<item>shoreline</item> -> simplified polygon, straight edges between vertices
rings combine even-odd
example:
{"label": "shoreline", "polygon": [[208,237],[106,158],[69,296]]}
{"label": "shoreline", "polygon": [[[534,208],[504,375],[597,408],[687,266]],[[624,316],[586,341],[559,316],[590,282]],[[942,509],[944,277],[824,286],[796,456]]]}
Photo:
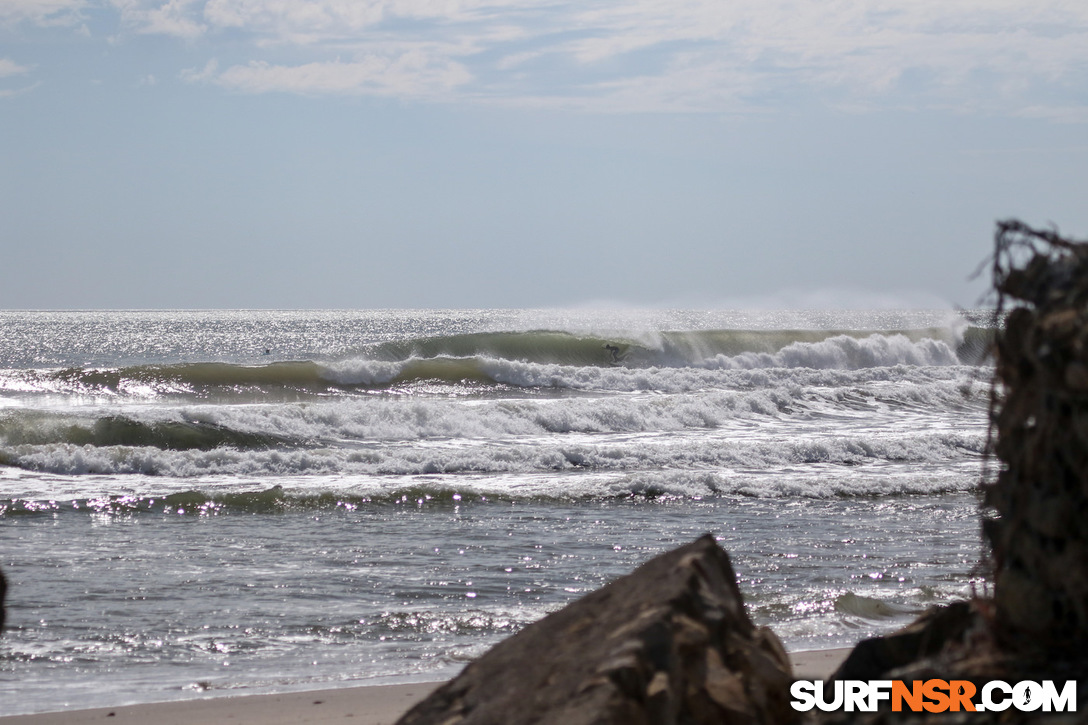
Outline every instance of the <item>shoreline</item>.
{"label": "shoreline", "polygon": [[[86,723],[109,723],[113,725],[141,725],[150,721],[160,725],[187,725],[194,722],[240,725],[289,725],[295,723],[342,723],[348,720],[356,725],[390,725],[445,681],[387,685],[370,685],[269,694],[237,695],[87,709],[72,709],[50,712],[0,717],[0,725],[80,725]],[[831,674],[850,652],[850,647],[821,650],[809,650],[789,653],[795,679],[822,679]]]}

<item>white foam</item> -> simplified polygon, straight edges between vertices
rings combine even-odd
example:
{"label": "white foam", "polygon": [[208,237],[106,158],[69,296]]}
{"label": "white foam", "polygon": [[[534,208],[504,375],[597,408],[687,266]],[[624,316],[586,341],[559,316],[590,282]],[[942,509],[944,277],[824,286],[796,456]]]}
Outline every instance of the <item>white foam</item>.
{"label": "white foam", "polygon": [[[774,353],[748,352],[733,356],[719,354],[701,357],[695,351],[658,356],[657,364],[646,367],[583,367],[488,357],[466,358],[461,361],[477,366],[484,375],[498,383],[527,388],[544,387],[580,390],[660,390],[669,392],[731,386],[732,379],[721,372],[780,368],[797,370],[844,371],[910,366],[925,367],[960,366],[955,350],[945,341],[927,338],[915,341],[902,334],[873,334],[863,339],[841,334],[818,342],[795,342]],[[331,382],[344,385],[387,385],[407,370],[425,361],[417,358],[394,362],[364,359],[351,359],[323,365],[323,376]]]}
{"label": "white foam", "polygon": [[230,448],[179,451],[137,446],[20,445],[4,449],[7,460],[20,467],[63,474],[141,474],[189,477],[206,475],[269,476],[312,474],[373,475],[410,475],[468,473],[524,473],[584,470],[595,471],[681,470],[722,472],[752,470],[778,470],[794,466],[846,465],[857,466],[894,462],[897,466],[974,459],[980,455],[985,441],[984,430],[961,433],[952,431],[900,437],[871,432],[818,435],[795,435],[779,439],[733,434],[729,431],[707,430],[667,436],[657,432],[603,437],[586,434],[539,440],[449,440],[410,445],[396,443],[355,447],[267,450],[238,450]]}
{"label": "white foam", "polygon": [[906,365],[919,366],[951,366],[960,364],[956,353],[946,342],[929,338],[913,341],[904,335],[874,334],[864,338],[842,335],[811,343],[798,342],[790,344],[773,354],[748,352],[732,357],[718,355],[703,362],[705,366],[732,369],[773,368],[800,368],[850,370]]}
{"label": "white foam", "polygon": [[403,361],[393,362],[354,358],[336,362],[327,363],[322,366],[322,375],[331,382],[343,385],[384,385],[389,383],[398,376],[409,361]]}
{"label": "white foam", "polygon": [[[174,418],[205,422],[248,433],[268,434],[313,443],[325,442],[413,440],[441,438],[474,439],[578,433],[631,433],[711,428],[760,419],[783,420],[805,416],[863,414],[877,418],[903,415],[910,406],[937,414],[969,403],[981,412],[987,400],[985,385],[969,378],[893,384],[859,381],[857,385],[803,386],[789,377],[774,386],[661,395],[649,393],[551,399],[498,399],[467,401],[410,396],[400,399],[355,398],[336,402],[235,406],[190,406],[177,409]],[[152,409],[156,418],[162,417],[162,410]]]}

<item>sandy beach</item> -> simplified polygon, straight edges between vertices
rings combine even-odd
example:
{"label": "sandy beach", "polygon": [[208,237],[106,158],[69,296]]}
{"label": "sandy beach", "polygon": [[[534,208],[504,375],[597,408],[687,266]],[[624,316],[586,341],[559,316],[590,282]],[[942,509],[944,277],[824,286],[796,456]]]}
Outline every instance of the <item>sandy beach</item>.
{"label": "sandy beach", "polygon": [[[82,710],[72,710],[0,718],[2,725],[80,725],[86,723],[108,723],[112,725],[143,725],[152,721],[158,725],[189,725],[193,723],[229,723],[233,725],[287,725],[295,723],[342,723],[347,719],[359,725],[390,725],[413,705],[439,686],[440,682],[330,689],[279,694],[220,697]],[[830,649],[790,653],[794,674],[799,679],[817,679],[829,675],[848,653],[850,649]]]}

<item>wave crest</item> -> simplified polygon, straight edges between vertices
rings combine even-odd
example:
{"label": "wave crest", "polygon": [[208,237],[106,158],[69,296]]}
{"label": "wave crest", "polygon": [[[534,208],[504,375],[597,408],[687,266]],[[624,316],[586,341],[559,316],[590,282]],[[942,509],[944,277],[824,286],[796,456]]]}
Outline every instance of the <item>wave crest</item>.
{"label": "wave crest", "polygon": [[976,363],[987,330],[961,336],[945,329],[873,334],[814,331],[716,331],[660,333],[642,340],[579,336],[558,332],[494,333],[445,337],[386,344],[369,349],[364,355],[335,361],[283,361],[260,365],[208,362],[104,368],[0,371],[0,391],[16,394],[88,395],[121,398],[247,396],[316,397],[424,384],[622,390],[655,390],[656,381],[708,370],[805,369],[818,370],[858,370],[897,366],[951,366]]}

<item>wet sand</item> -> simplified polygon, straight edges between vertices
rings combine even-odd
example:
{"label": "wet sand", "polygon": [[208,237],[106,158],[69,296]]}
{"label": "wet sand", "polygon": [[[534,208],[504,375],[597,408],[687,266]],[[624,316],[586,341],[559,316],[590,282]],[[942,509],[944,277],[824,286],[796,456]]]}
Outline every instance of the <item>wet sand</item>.
{"label": "wet sand", "polygon": [[[112,725],[189,725],[193,723],[243,725],[290,725],[296,723],[324,724],[349,722],[358,725],[389,725],[443,682],[426,683],[368,686],[264,695],[221,697],[83,710],[71,710],[0,718],[1,725],[81,725],[87,723],[100,723]],[[799,679],[818,679],[828,676],[847,655],[848,648],[797,652],[790,655],[795,677]]]}

